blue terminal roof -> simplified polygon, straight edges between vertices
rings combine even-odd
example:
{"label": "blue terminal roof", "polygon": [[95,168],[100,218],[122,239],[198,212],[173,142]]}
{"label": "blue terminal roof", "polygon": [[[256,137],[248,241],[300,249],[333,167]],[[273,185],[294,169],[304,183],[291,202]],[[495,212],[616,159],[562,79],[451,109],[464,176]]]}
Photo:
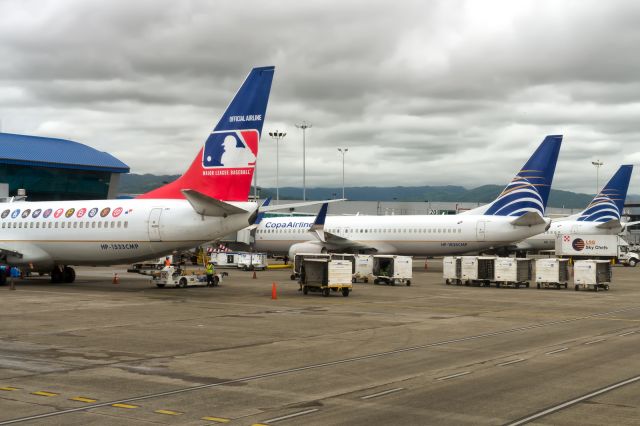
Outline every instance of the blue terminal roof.
{"label": "blue terminal roof", "polygon": [[68,140],[53,138],[4,133],[0,133],[0,164],[11,164],[31,166],[112,172],[113,173],[126,173],[130,170],[128,166],[108,153],[98,151],[86,145]]}

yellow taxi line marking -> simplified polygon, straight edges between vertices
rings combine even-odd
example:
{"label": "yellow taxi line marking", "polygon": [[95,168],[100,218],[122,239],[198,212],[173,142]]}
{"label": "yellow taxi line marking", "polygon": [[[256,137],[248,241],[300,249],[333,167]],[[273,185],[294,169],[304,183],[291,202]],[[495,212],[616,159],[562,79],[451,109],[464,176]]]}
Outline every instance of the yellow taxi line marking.
{"label": "yellow taxi line marking", "polygon": [[0,387],[0,391],[14,391],[19,389],[21,388],[18,388],[10,386],[3,386],[5,387]]}
{"label": "yellow taxi line marking", "polygon": [[210,421],[221,423],[226,423],[230,422],[230,419],[224,418],[213,417],[205,416],[207,417],[202,417],[201,420],[205,420]]}
{"label": "yellow taxi line marking", "polygon": [[32,392],[33,395],[49,397],[57,396],[59,394],[45,391],[35,391],[37,392]]}
{"label": "yellow taxi line marking", "polygon": [[132,409],[139,408],[139,406],[135,405],[120,403],[115,403],[111,406],[118,408]]}
{"label": "yellow taxi line marking", "polygon": [[95,399],[85,397],[77,396],[79,397],[74,397],[70,398],[70,400],[88,403],[93,403],[98,401]]}
{"label": "yellow taxi line marking", "polygon": [[154,411],[155,413],[169,415],[175,415],[175,416],[184,414],[183,412],[179,412],[170,410],[159,409]]}

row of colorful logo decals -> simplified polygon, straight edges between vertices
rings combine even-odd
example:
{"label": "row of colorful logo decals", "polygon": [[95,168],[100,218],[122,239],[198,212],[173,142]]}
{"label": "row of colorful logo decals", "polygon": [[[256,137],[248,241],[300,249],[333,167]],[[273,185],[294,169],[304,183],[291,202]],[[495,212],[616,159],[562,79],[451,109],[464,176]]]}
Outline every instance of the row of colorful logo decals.
{"label": "row of colorful logo decals", "polygon": [[50,208],[45,210],[39,209],[34,210],[26,209],[21,212],[21,209],[15,209],[12,211],[9,209],[4,210],[0,216],[3,220],[9,216],[14,219],[20,216],[23,218],[27,218],[31,215],[34,220],[42,215],[42,218],[46,219],[52,216],[57,219],[63,216],[66,218],[70,218],[75,215],[77,218],[81,218],[85,216],[92,218],[97,215],[99,211],[99,216],[103,218],[108,217],[110,213],[112,217],[116,218],[123,214],[127,215],[132,212],[132,209],[125,210],[121,207],[118,207],[112,210],[108,206],[100,210],[96,207],[87,210],[87,208],[81,208],[77,210],[74,208],[70,208],[66,210],[59,208],[55,211]]}

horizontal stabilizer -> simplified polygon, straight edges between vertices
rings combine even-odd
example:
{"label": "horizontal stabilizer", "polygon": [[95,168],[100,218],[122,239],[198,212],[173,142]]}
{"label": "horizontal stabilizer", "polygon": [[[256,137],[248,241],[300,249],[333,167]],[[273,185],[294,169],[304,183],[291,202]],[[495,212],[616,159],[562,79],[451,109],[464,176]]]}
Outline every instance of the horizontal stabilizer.
{"label": "horizontal stabilizer", "polygon": [[333,199],[335,200],[314,201],[310,201],[295,203],[264,206],[264,205],[259,208],[259,212],[265,212],[286,209],[294,209],[299,207],[303,207],[320,204],[337,202],[341,201],[345,201],[347,199]]}
{"label": "horizontal stabilizer", "polygon": [[597,228],[604,229],[608,229],[621,228],[621,223],[619,219],[612,219],[605,222],[599,222],[596,226]]}
{"label": "horizontal stabilizer", "polygon": [[546,223],[544,219],[539,213],[535,212],[529,211],[513,220],[511,224],[515,226],[525,226],[540,225]]}
{"label": "horizontal stabilizer", "polygon": [[235,214],[248,213],[247,211],[228,203],[213,198],[194,190],[188,189],[183,189],[181,191],[197,213],[205,216],[224,217]]}

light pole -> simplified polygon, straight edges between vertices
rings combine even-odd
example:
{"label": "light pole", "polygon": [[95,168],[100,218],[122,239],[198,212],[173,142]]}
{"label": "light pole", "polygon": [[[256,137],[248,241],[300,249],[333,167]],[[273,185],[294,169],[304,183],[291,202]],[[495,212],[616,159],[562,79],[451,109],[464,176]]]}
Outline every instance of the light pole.
{"label": "light pole", "polygon": [[302,121],[302,123],[296,125],[296,127],[302,129],[303,135],[303,201],[306,201],[306,153],[305,149],[306,139],[306,129],[310,128],[313,126],[305,121]]}
{"label": "light pole", "polygon": [[280,132],[277,130],[274,132],[269,132],[269,134],[272,138],[276,140],[277,152],[277,159],[276,163],[277,167],[276,176],[276,195],[277,203],[275,204],[279,204],[279,141],[283,139],[286,135],[286,133],[284,132]]}
{"label": "light pole", "polygon": [[599,192],[600,191],[599,186],[599,169],[603,164],[604,163],[599,160],[598,160],[590,162],[596,167],[596,190],[595,194],[597,195]]}
{"label": "light pole", "polygon": [[345,196],[345,155],[348,150],[348,148],[338,148],[338,150],[342,155],[342,197],[344,200]]}

